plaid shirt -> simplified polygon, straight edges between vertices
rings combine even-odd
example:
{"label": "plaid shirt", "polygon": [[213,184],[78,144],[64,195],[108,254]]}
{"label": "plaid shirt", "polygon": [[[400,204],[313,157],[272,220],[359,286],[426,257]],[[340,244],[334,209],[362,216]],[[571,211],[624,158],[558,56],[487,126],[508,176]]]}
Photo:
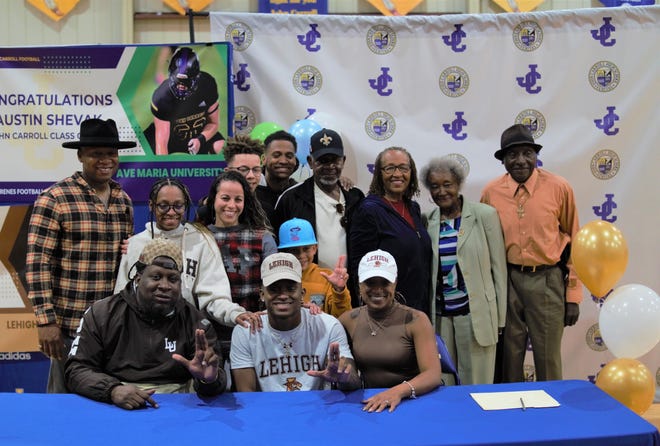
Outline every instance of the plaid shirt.
{"label": "plaid shirt", "polygon": [[254,312],[260,311],[261,272],[260,270],[262,261],[271,252],[264,252],[264,236],[267,232],[263,230],[253,230],[241,225],[227,228],[210,225],[209,228],[213,233],[221,253],[225,268],[230,284],[232,301],[249,311]]}
{"label": "plaid shirt", "polygon": [[31,301],[38,325],[57,323],[61,328],[64,335],[73,337],[84,312],[94,301],[112,295],[121,255],[120,246],[122,240],[133,233],[133,210],[131,200],[118,183],[110,181],[111,194],[107,209],[85,180],[81,173],[77,173],[55,184],[42,192],[35,202],[28,230],[27,271],[28,296]]}

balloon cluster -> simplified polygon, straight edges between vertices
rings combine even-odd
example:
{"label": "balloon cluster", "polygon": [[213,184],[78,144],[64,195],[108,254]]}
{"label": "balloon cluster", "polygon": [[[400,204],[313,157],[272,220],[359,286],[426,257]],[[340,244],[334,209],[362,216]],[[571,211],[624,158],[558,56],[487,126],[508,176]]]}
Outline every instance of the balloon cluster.
{"label": "balloon cluster", "polygon": [[[294,136],[296,140],[297,146],[296,156],[301,166],[307,165],[307,160],[310,150],[310,139],[312,135],[323,128],[333,128],[331,115],[321,112],[315,112],[308,118],[299,120],[292,124],[287,131]],[[279,130],[284,130],[281,126],[273,122],[261,122],[254,127],[250,133],[250,137],[263,142],[269,135]]]}
{"label": "balloon cluster", "polygon": [[627,284],[611,290],[624,274],[628,259],[628,250],[626,242],[620,231],[613,224],[603,221],[594,221],[583,226],[577,234],[571,249],[571,258],[578,276],[583,283],[595,297],[604,299],[599,318],[599,327],[602,338],[608,349],[617,359],[611,361],[603,367],[596,379],[596,385],[607,393],[638,414],[644,413],[652,404],[655,392],[655,378],[647,367],[636,359],[652,350],[660,341],[660,297],[648,287],[638,284]]}

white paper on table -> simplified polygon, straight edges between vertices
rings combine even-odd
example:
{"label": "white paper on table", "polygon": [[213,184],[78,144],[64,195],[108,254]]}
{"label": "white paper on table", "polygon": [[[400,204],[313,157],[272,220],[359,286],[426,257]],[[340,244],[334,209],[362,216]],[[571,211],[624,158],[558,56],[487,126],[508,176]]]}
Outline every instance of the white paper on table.
{"label": "white paper on table", "polygon": [[560,406],[559,402],[543,390],[534,390],[532,391],[494,392],[474,393],[470,393],[471,397],[485,410],[496,410],[532,408],[539,408],[556,407]]}

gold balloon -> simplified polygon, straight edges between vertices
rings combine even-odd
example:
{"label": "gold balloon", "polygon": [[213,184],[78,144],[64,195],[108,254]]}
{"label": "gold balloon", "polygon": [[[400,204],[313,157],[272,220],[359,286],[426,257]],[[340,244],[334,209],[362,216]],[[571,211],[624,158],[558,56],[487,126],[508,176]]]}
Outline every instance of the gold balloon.
{"label": "gold balloon", "polygon": [[625,271],[628,260],[628,249],[627,244],[621,232],[613,224],[603,221],[592,221],[583,226],[578,232],[572,242],[571,253],[571,258],[577,274],[579,278],[592,294],[597,297],[604,297],[622,277]]}
{"label": "gold balloon", "polygon": [[637,360],[628,358],[618,358],[605,365],[598,375],[596,381],[597,386],[624,405],[641,416],[652,404],[655,392],[655,380],[649,369],[643,364]]}

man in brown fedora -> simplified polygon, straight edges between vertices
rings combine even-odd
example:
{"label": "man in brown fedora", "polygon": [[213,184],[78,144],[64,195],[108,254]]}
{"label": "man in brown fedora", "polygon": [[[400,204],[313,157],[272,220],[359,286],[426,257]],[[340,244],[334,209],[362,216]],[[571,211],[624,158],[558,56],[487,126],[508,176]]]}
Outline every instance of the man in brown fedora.
{"label": "man in brown fedora", "polygon": [[493,154],[505,167],[507,173],[490,182],[483,190],[481,201],[496,208],[503,228],[508,266],[508,303],[502,350],[502,378],[504,382],[524,381],[523,365],[528,336],[532,346],[537,381],[562,380],[561,343],[564,327],[575,325],[579,316],[579,304],[582,299],[582,287],[570,260],[570,243],[579,229],[578,215],[573,190],[564,178],[537,167],[537,155],[542,146],[535,143],[529,128],[517,123],[505,130],[501,137],[501,148]]}
{"label": "man in brown fedora", "polygon": [[82,315],[91,303],[112,294],[121,254],[120,247],[122,240],[131,235],[133,230],[133,211],[131,199],[112,178],[119,166],[118,149],[136,147],[136,142],[119,140],[116,124],[113,120],[89,119],[80,123],[80,141],[62,143],[62,147],[76,149],[83,169],[60,181],[43,191],[35,202],[28,229],[27,270],[26,274],[28,293],[37,321],[40,350],[51,359],[48,386],[48,393],[65,393],[64,362]]}

